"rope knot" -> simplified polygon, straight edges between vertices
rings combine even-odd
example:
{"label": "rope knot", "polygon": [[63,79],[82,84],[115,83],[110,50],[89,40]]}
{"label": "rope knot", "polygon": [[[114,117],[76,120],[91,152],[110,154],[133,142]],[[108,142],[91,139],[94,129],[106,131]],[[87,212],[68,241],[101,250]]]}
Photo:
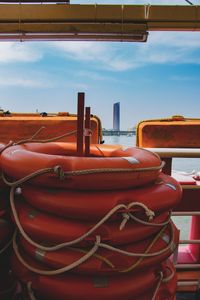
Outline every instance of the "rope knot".
{"label": "rope knot", "polygon": [[152,210],[148,209],[145,211],[146,216],[148,217],[149,221],[153,219],[155,215],[155,214]]}
{"label": "rope knot", "polygon": [[122,221],[120,225],[119,231],[120,229],[120,231],[123,230],[126,224],[130,218],[129,214],[127,213],[122,213],[123,220]]}
{"label": "rope knot", "polygon": [[54,173],[58,176],[60,180],[64,180],[65,178],[65,173],[61,166],[57,165],[59,166],[55,166],[53,169]]}
{"label": "rope knot", "polygon": [[98,234],[96,237],[95,246],[99,247],[99,246],[101,242],[101,238]]}

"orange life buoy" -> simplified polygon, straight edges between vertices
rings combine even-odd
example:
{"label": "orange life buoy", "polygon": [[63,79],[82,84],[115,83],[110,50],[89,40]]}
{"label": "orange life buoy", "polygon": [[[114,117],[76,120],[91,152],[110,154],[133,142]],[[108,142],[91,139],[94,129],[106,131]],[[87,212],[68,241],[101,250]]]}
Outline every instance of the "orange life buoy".
{"label": "orange life buoy", "polygon": [[[165,262],[163,270],[163,279],[161,284],[157,293],[156,292],[155,300],[175,300],[176,291],[177,287],[177,278],[176,271],[171,261],[169,259]],[[151,300],[154,292],[155,292],[155,287],[154,287],[146,293],[134,299],[137,300]]]}
{"label": "orange life buoy", "polygon": [[[46,241],[54,243],[61,243],[70,241],[78,238],[88,232],[98,222],[89,222],[58,217],[45,213],[34,208],[21,200],[16,203],[16,210],[21,224],[26,233],[36,241]],[[154,233],[158,232],[162,228],[159,226],[145,226],[136,222],[133,220],[128,221],[123,230],[120,229],[121,220],[106,224],[108,223],[104,223],[80,243],[83,246],[94,244],[97,235],[101,236],[101,240],[106,241],[114,245],[119,245],[126,244],[143,239]],[[168,211],[155,217],[152,222],[159,224],[165,222],[169,218]]]}
{"label": "orange life buoy", "polygon": [[7,242],[11,239],[13,231],[13,227],[11,223],[6,220],[7,219],[0,218],[0,250],[4,247]]}
{"label": "orange life buoy", "polygon": [[124,150],[122,146],[114,145],[91,145],[90,150],[90,157],[76,157],[76,145],[72,143],[51,143],[30,143],[9,147],[2,153],[1,162],[3,172],[8,176],[15,179],[20,179],[39,170],[46,170],[44,175],[34,176],[36,177],[30,180],[36,184],[51,187],[73,189],[120,189],[138,186],[155,181],[159,174],[162,168],[162,163],[158,155],[144,149],[136,148],[128,148]]}
{"label": "orange life buoy", "polygon": [[[6,186],[3,180],[2,181],[2,177],[1,175],[0,182],[0,189],[2,189]],[[0,144],[0,155],[6,147],[6,145],[1,143]],[[1,157],[0,159],[0,166],[1,164]]]}
{"label": "orange life buoy", "polygon": [[[125,251],[132,253],[142,253],[151,254],[161,252],[159,255],[155,254],[155,256],[143,257],[140,255],[133,257],[106,249],[100,248],[94,255],[74,269],[72,269],[72,272],[85,274],[106,275],[125,273],[132,271],[138,271],[145,268],[145,272],[149,268],[167,259],[174,251],[177,248],[179,240],[179,232],[173,224],[168,224],[166,228],[162,232],[147,238],[142,241],[123,246],[119,249]],[[24,239],[20,237],[20,243],[19,245],[20,249],[24,249],[30,256],[36,260],[41,262],[48,267],[52,269],[59,269],[69,265],[76,261],[80,260],[88,250],[86,249],[69,247],[65,249],[54,251],[45,251],[31,245]],[[162,252],[165,248],[167,250]]]}
{"label": "orange life buoy", "polygon": [[[159,273],[164,267],[159,265],[152,269],[150,269],[145,272],[129,273],[122,276],[111,276],[105,277],[80,275],[76,274],[65,274],[57,276],[48,276],[35,274],[22,265],[15,255],[13,255],[11,264],[14,273],[19,280],[26,284],[30,281],[32,289],[33,289],[41,296],[45,299],[54,300],[63,300],[67,299],[74,300],[79,300],[81,299],[86,300],[90,299],[103,300],[119,300],[123,299],[130,300],[134,299],[142,293],[149,290],[156,285],[159,279]],[[23,253],[23,255],[30,265],[38,268],[42,268],[42,264],[35,261]],[[152,298],[146,298],[149,300]]]}
{"label": "orange life buoy", "polygon": [[[169,176],[161,173],[155,183],[147,185],[148,186],[133,189],[105,191],[81,191],[45,188],[38,187],[36,190],[34,186],[28,185],[22,185],[22,193],[26,201],[38,209],[59,216],[71,218],[75,218],[81,220],[99,220],[113,208],[120,204],[128,205],[133,202],[139,202],[145,204],[147,207],[155,212],[162,212],[171,210],[180,203],[182,191],[180,186],[176,180]],[[123,212],[128,212],[126,208],[122,208],[109,219],[113,221],[116,217],[121,218]],[[129,210],[132,211],[136,211],[138,207],[134,207]]]}

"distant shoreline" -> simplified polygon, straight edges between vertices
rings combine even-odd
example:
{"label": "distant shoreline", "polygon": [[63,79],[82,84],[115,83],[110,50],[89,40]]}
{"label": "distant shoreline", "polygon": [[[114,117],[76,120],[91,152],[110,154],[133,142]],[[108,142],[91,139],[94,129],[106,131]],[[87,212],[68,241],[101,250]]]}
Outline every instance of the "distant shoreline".
{"label": "distant shoreline", "polygon": [[122,130],[118,131],[112,130],[102,130],[103,135],[106,136],[121,136],[119,135],[131,136],[136,134],[136,131],[134,130],[128,131]]}

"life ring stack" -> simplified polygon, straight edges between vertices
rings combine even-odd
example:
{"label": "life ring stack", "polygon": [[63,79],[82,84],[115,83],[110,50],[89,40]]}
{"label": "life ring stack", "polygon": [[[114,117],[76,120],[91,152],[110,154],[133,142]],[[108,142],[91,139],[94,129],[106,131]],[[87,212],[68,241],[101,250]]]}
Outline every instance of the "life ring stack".
{"label": "life ring stack", "polygon": [[[176,277],[174,268],[169,258],[178,245],[179,233],[170,218],[170,212],[179,202],[181,198],[181,189],[179,184],[171,177],[161,173],[162,163],[157,155],[149,151],[138,148],[126,148],[116,145],[90,145],[90,157],[76,157],[76,144],[70,143],[51,142],[53,143],[32,143],[12,146],[2,152],[1,161],[5,181],[11,186],[10,200],[13,218],[17,228],[13,242],[12,270],[16,276],[27,288],[30,299],[73,300],[117,300],[121,299],[132,300],[173,300],[176,292]],[[16,199],[16,189],[18,194]]]}
{"label": "life ring stack", "polygon": [[[1,277],[0,286],[0,299],[5,300],[10,300],[15,290],[16,286],[16,282],[13,277],[10,271],[10,256],[12,247],[13,225],[10,218],[9,194],[9,189],[3,180],[1,175],[0,182],[0,279]],[[0,144],[0,152],[2,152],[6,147],[4,144]]]}

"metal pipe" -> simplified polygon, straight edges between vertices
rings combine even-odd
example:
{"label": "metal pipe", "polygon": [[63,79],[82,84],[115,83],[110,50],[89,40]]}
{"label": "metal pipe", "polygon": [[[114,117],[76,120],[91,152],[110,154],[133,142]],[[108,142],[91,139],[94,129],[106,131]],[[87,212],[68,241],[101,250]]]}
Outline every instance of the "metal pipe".
{"label": "metal pipe", "polygon": [[172,212],[172,216],[200,216],[200,212],[199,211],[197,212],[187,211],[185,212]]}
{"label": "metal pipe", "polygon": [[183,286],[199,286],[199,282],[197,281],[178,281],[177,285],[180,287]]}
{"label": "metal pipe", "polygon": [[200,240],[194,240],[190,239],[192,240],[181,240],[180,239],[179,244],[200,244]]}
{"label": "metal pipe", "polygon": [[177,264],[175,265],[176,269],[186,269],[190,270],[193,269],[191,270],[196,269],[200,269],[200,264],[195,264],[197,263],[193,264]]}
{"label": "metal pipe", "polygon": [[200,149],[198,148],[162,148],[146,148],[146,149],[154,152],[158,154],[160,157],[165,158],[181,157],[184,158],[199,158],[200,156]]}

